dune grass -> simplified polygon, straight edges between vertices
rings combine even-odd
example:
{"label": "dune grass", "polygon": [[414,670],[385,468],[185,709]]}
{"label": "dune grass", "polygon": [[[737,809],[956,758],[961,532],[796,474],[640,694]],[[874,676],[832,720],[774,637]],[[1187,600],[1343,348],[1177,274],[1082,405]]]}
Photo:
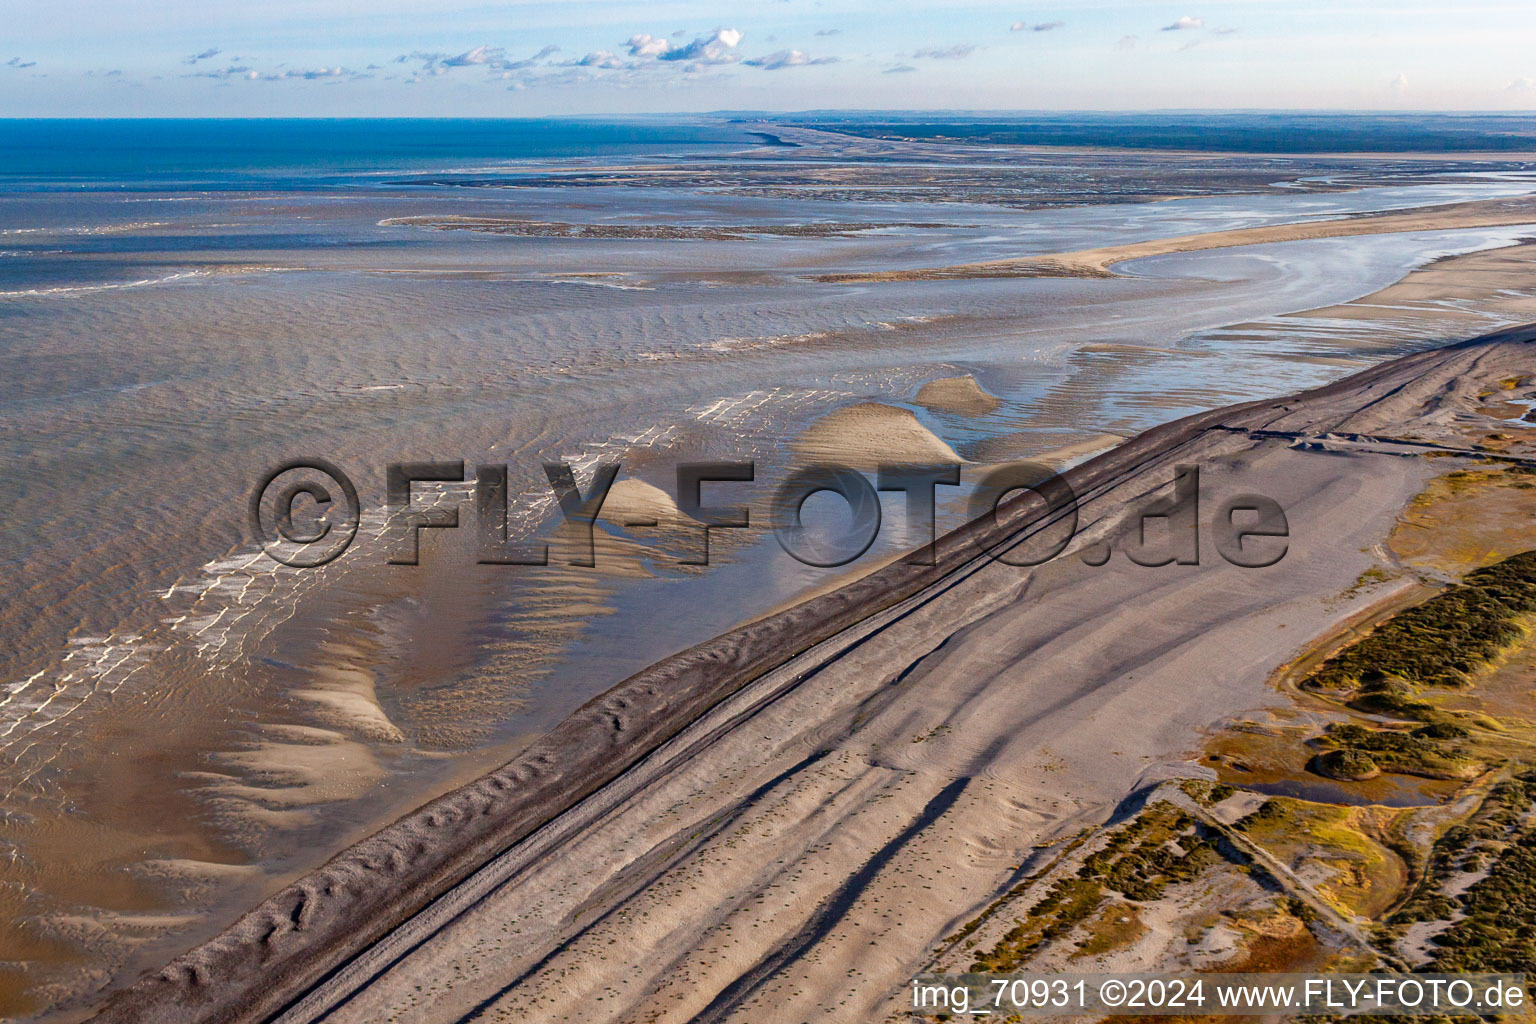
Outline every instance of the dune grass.
{"label": "dune grass", "polygon": [[1409,697],[1392,691],[1391,681],[1400,680],[1411,685],[1452,687],[1468,685],[1473,674],[1526,637],[1526,618],[1536,611],[1536,551],[1526,551],[1466,575],[1461,582],[1422,604],[1396,614],[1360,640],[1326,660],[1301,684],[1307,689],[1333,691],[1362,691],[1362,696],[1384,706],[1361,709],[1387,711],[1401,704],[1405,710],[1415,710]]}

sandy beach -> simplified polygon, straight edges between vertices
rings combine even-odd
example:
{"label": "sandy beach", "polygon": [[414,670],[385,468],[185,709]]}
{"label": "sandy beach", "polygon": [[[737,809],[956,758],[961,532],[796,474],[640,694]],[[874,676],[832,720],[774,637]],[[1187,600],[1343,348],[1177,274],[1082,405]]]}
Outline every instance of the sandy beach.
{"label": "sandy beach", "polygon": [[[1468,438],[1497,427],[1481,396],[1530,375],[1536,332],[1524,328],[1389,362],[1309,393],[1206,412],[1149,431],[1066,472],[1081,505],[1078,534],[1061,556],[1038,568],[1011,567],[989,556],[1040,545],[1062,527],[1025,500],[941,538],[935,567],[896,564],[656,664],[588,704],[504,767],[400,820],[264,902],[227,931],[116,997],[98,1018],[105,1021],[462,1019],[783,1021],[880,1019],[953,928],[1031,874],[1054,843],[1110,819],[1127,798],[1171,777],[1211,777],[1191,756],[1224,718],[1282,704],[1271,673],[1384,594],[1351,594],[1351,584],[1381,562],[1381,546],[1405,506],[1435,476],[1489,456]],[[1179,465],[1200,467],[1199,564],[1144,565],[1196,543],[1184,522],[1138,548],[1123,531],[1129,514],[1169,492]],[[1230,495],[1269,495],[1285,510],[1288,538],[1249,538],[1279,562],[1247,569],[1218,554],[1215,512]],[[1504,443],[1500,457],[1530,458],[1528,442]]]}

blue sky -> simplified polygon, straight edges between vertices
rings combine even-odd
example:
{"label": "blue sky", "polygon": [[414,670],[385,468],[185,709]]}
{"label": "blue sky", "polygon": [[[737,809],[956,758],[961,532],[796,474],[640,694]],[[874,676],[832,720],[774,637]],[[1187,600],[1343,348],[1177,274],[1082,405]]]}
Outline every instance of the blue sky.
{"label": "blue sky", "polygon": [[897,3],[874,0],[769,0],[738,6],[682,0],[642,3],[589,0],[420,3],[403,0],[135,0],[0,0],[0,116],[491,116],[809,108],[1131,109],[1170,107],[1531,110],[1536,99],[1536,3],[1299,3],[1183,0],[1177,3]]}

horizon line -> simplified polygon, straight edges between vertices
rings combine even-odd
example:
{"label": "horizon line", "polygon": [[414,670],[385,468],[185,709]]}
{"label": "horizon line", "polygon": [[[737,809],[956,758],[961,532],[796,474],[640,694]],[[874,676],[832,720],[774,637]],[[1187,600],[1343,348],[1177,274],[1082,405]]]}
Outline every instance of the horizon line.
{"label": "horizon line", "polygon": [[552,113],[541,114],[329,115],[282,114],[228,115],[126,114],[44,116],[0,114],[0,121],[259,121],[523,121],[546,120],[635,120],[698,117],[773,119],[779,117],[831,114],[886,115],[1018,116],[1029,115],[1157,115],[1161,114],[1212,115],[1269,114],[1352,116],[1438,116],[1461,117],[1536,118],[1536,110],[1355,108],[1339,107],[1233,107],[1057,108],[923,108],[815,107],[790,110],[721,109],[699,111]]}

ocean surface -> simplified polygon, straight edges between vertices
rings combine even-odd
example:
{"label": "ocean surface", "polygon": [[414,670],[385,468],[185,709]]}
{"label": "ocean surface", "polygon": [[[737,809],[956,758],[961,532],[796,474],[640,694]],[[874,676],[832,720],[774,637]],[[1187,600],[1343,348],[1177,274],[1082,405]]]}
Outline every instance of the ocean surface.
{"label": "ocean surface", "polygon": [[752,142],[744,130],[716,119],[691,121],[638,119],[619,122],[594,120],[364,119],[19,119],[0,123],[0,183],[65,187],[91,185],[124,189],[172,183],[226,189],[257,181],[288,187],[412,171],[446,173],[493,168],[552,158],[634,157],[654,153],[694,153]]}
{"label": "ocean surface", "polygon": [[[680,460],[755,459],[759,477],[739,494],[757,508],[795,463],[795,440],[821,416],[862,401],[897,406],[973,462],[1033,457],[1105,432],[1125,435],[1196,409],[1302,388],[1433,339],[1386,336],[1365,324],[1300,333],[1277,316],[1366,295],[1436,257],[1514,242],[1530,227],[1324,240],[1137,261],[1115,280],[1001,280],[829,285],[808,278],[829,271],[930,266],[1227,228],[1533,192],[1533,177],[1519,172],[1451,174],[1334,192],[1291,189],[1163,202],[1028,211],[966,202],[883,202],[762,195],[724,185],[660,187],[591,184],[594,168],[747,165],[770,152],[749,123],[693,122],[0,122],[0,455],[6,592],[0,622],[0,1015],[77,1014],[95,994],[225,923],[237,910],[407,808],[492,766],[582,702],[650,662],[839,577],[790,560],[764,529],[717,532],[710,569],[682,565],[687,539],[600,527],[598,565],[504,566],[476,564],[469,482],[427,489],[463,509],[463,530],[424,531],[419,566],[390,565],[382,513],[387,465],[411,460],[507,466],[512,538],[550,537],[557,510],[541,464],[568,461],[583,486],[600,461],[670,493]],[[251,494],[268,471],[294,458],[325,458],[355,481],[363,512],[355,544],[323,569],[290,569],[263,555],[247,523]],[[979,416],[932,410],[913,401],[924,381],[967,374],[1001,402]],[[410,219],[469,216],[545,225],[532,235],[440,230]],[[726,236],[705,229],[840,225],[839,231]],[[884,535],[871,558],[906,541],[898,525]],[[502,187],[532,167],[538,186]],[[587,175],[579,189],[557,184],[572,169]],[[615,229],[585,238],[559,225]]]}

